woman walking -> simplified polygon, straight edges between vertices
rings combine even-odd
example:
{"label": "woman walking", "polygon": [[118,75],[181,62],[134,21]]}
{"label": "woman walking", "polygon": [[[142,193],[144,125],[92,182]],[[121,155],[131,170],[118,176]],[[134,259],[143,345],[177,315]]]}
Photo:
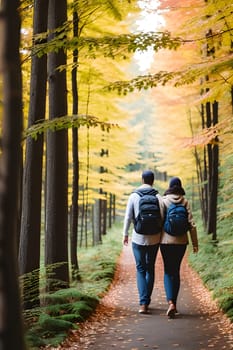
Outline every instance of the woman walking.
{"label": "woman walking", "polygon": [[[168,305],[167,316],[170,318],[174,318],[177,313],[177,299],[180,287],[180,269],[181,263],[186,251],[187,245],[189,243],[188,232],[181,233],[169,232],[165,225],[161,238],[160,248],[164,265],[164,286]],[[180,204],[187,209],[188,221],[189,226],[188,231],[189,231],[194,253],[198,253],[198,241],[196,228],[188,201],[185,197],[185,192],[182,186],[181,180],[177,177],[174,177],[170,180],[169,187],[164,194],[163,199],[167,213],[169,207],[173,204]]]}

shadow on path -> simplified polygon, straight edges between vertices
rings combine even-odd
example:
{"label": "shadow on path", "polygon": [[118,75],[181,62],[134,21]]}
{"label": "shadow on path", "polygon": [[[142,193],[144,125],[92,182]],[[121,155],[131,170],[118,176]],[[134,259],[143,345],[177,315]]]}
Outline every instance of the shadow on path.
{"label": "shadow on path", "polygon": [[134,260],[132,254],[131,245],[123,248],[115,278],[109,291],[103,299],[96,312],[89,320],[84,323],[78,331],[74,331],[60,349],[96,350],[100,349],[109,350],[114,349],[137,350],[153,349],[166,350],[208,350],[212,349],[221,350],[228,350],[233,349],[233,326],[228,320],[218,309],[210,294],[204,286],[196,273],[189,267],[185,258],[182,264],[181,279],[181,288],[177,307],[180,314],[174,319],[168,319],[165,314],[167,307],[163,285],[163,268],[160,254],[158,254],[156,265],[156,280],[149,314],[145,315],[138,314],[138,295],[136,285]]}

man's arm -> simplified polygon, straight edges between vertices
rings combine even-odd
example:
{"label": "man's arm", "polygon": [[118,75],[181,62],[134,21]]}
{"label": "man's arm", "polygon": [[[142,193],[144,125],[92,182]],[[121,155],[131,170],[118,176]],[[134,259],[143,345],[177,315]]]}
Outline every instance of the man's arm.
{"label": "man's arm", "polygon": [[133,199],[133,195],[131,194],[128,200],[126,210],[124,219],[123,234],[123,244],[126,245],[128,244],[129,229],[133,218],[134,210]]}

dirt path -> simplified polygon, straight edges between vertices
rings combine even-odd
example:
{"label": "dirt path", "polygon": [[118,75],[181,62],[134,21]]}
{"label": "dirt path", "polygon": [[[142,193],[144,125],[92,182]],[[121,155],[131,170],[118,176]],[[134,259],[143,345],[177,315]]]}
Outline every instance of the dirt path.
{"label": "dirt path", "polygon": [[150,315],[138,315],[138,297],[135,278],[135,267],[130,245],[129,246],[123,248],[115,278],[110,290],[103,299],[96,312],[89,320],[84,323],[78,331],[73,331],[63,345],[55,349],[84,350],[96,350],[101,349],[108,350],[115,349],[138,350],[150,349],[169,350],[175,349],[182,350],[205,350],[209,349],[224,350],[233,349],[233,326],[219,310],[212,300],[209,292],[203,286],[201,281],[195,272],[191,270],[185,259],[182,265],[181,286],[178,307],[180,314],[176,319],[168,320],[165,314],[167,307],[163,285],[163,269],[160,253],[156,263],[156,281],[152,299]]}

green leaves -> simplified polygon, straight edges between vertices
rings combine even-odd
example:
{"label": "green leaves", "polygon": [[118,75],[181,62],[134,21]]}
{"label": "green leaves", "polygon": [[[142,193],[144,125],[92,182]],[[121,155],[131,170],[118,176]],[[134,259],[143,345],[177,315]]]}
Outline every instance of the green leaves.
{"label": "green leaves", "polygon": [[[233,59],[231,56],[225,61],[219,60],[206,62],[194,65],[185,69],[181,71],[160,71],[154,74],[151,74],[139,76],[129,81],[117,81],[108,85],[106,89],[110,91],[116,91],[120,94],[126,95],[126,94],[134,91],[135,90],[139,91],[143,89],[145,90],[156,87],[159,85],[165,86],[168,83],[172,83],[176,87],[192,84],[193,83],[202,80],[202,89],[209,88],[215,86],[222,90],[224,82],[228,84],[228,85],[233,84],[233,78],[230,74],[226,74],[226,71],[232,67],[233,63]],[[214,79],[203,81],[203,76],[211,75]]]}
{"label": "green leaves", "polygon": [[100,127],[104,131],[109,132],[110,129],[119,125],[115,124],[101,121],[101,120],[94,116],[76,115],[71,116],[67,116],[56,118],[52,120],[43,121],[32,126],[24,131],[23,138],[30,136],[35,139],[39,136],[37,135],[44,133],[48,131],[56,131],[73,127],[87,126],[88,127]]}
{"label": "green leaves", "polygon": [[151,46],[155,52],[163,48],[166,49],[172,49],[176,50],[183,42],[181,38],[177,37],[173,38],[168,31],[162,32],[155,32],[131,34],[111,35],[107,35],[99,37],[87,36],[83,36],[71,38],[67,35],[67,24],[66,28],[58,28],[56,35],[50,42],[45,41],[49,34],[48,32],[39,34],[34,38],[35,45],[32,49],[33,54],[40,56],[57,50],[62,47],[67,50],[79,49],[78,50],[84,49],[89,57],[94,58],[99,54],[103,55],[105,57],[109,57],[113,58],[117,57],[126,58],[127,54],[132,53],[138,50],[143,51],[147,50]]}
{"label": "green leaves", "polygon": [[129,81],[118,81],[111,84],[107,87],[106,88],[110,91],[116,90],[119,94],[123,94],[125,95],[130,92],[132,92],[136,89],[137,90],[147,89],[155,87],[159,84],[164,85],[169,81],[170,81],[175,78],[174,77],[178,75],[180,73],[172,72],[168,72],[162,71],[155,74],[151,74],[147,75],[139,76]]}
{"label": "green leaves", "polygon": [[[104,54],[104,56],[113,58],[117,56],[124,57],[128,53],[133,53],[137,51],[137,50],[144,51],[148,49],[148,47],[153,47],[154,51],[157,51],[162,48],[169,49],[177,49],[181,45],[182,41],[180,38],[172,38],[169,32],[165,31],[165,32],[155,32],[132,34],[123,34],[116,36],[104,36],[100,38],[88,37],[83,37],[78,40],[78,46],[80,48],[88,48],[89,53],[97,53],[98,51]],[[77,44],[72,42],[72,40],[67,44],[70,45]]]}

